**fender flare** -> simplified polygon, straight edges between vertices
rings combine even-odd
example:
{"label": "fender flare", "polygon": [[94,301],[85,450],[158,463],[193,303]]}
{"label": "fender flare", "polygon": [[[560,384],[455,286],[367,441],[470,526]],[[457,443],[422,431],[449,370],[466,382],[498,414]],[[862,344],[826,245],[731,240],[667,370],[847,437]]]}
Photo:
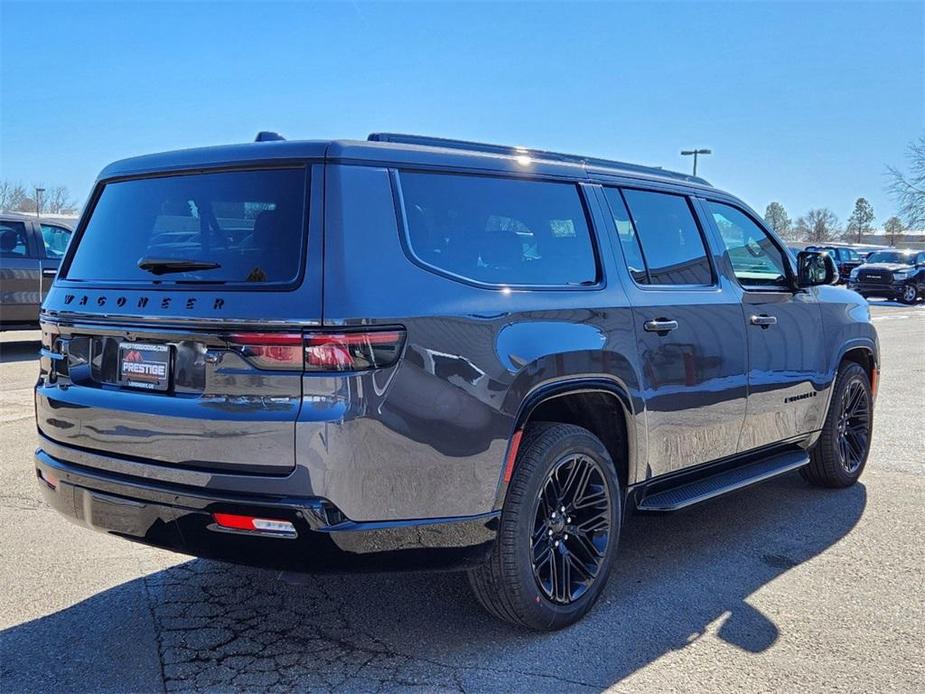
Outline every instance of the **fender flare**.
{"label": "fender flare", "polygon": [[505,458],[500,473],[493,510],[500,510],[505,500],[510,479],[524,427],[537,407],[542,404],[558,397],[583,393],[600,392],[615,396],[623,409],[627,443],[627,481],[634,479],[633,474],[636,464],[638,449],[635,421],[636,408],[626,386],[616,378],[596,375],[571,377],[537,385],[528,392],[519,406],[505,452]]}
{"label": "fender flare", "polygon": [[837,374],[838,367],[841,363],[848,352],[858,349],[862,349],[868,353],[872,359],[874,370],[879,371],[880,365],[878,347],[875,340],[868,337],[857,337],[845,341],[840,347],[835,359],[827,373],[829,381],[827,391],[825,408],[822,412],[827,413],[831,404],[831,400],[834,382]]}

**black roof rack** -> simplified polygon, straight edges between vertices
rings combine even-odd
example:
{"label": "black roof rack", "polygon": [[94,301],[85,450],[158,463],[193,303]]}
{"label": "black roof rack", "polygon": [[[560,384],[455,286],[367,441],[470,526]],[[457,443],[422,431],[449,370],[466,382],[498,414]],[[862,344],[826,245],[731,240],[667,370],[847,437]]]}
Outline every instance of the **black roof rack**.
{"label": "black roof rack", "polygon": [[396,133],[372,133],[366,138],[370,141],[397,143],[455,149],[513,156],[523,155],[538,159],[578,164],[588,166],[620,170],[678,179],[703,185],[710,185],[705,179],[656,167],[647,166],[612,160],[519,147],[446,138]]}

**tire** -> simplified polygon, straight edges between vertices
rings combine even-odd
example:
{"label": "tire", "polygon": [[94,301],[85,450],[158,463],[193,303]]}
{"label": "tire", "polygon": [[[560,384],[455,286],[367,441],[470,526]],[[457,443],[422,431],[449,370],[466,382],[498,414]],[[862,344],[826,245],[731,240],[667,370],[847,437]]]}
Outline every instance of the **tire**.
{"label": "tire", "polygon": [[908,284],[904,286],[903,291],[900,297],[900,301],[905,304],[910,305],[915,304],[918,299],[918,292],[915,284]]}
{"label": "tire", "polygon": [[[616,552],[622,515],[622,496],[613,461],[601,441],[587,430],[571,424],[535,423],[528,427],[523,438],[503,507],[496,544],[487,563],[467,572],[475,597],[489,613],[502,620],[520,626],[543,631],[557,630],[575,623],[590,610],[606,585]],[[587,493],[569,501],[568,490],[578,492],[580,487]],[[579,528],[601,527],[606,523],[606,530],[583,532]],[[560,514],[563,503],[566,508],[565,518]],[[593,498],[599,501],[589,506],[587,502]]]}
{"label": "tire", "polygon": [[[810,464],[801,468],[801,473],[806,480],[816,486],[835,488],[846,488],[857,482],[865,467],[869,452],[873,422],[873,404],[868,375],[864,368],[853,362],[843,362],[837,375],[828,413],[819,439],[812,451]],[[847,416],[846,412],[855,412],[855,416]]]}

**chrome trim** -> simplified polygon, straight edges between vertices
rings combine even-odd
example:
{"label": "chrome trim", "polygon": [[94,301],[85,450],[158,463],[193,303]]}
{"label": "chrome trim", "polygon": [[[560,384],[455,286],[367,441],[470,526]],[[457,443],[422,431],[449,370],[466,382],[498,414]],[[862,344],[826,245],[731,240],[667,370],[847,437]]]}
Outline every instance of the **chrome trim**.
{"label": "chrome trim", "polygon": [[162,327],[178,326],[182,330],[209,328],[238,329],[251,327],[295,328],[304,327],[315,328],[321,325],[320,319],[304,319],[280,320],[245,318],[178,317],[164,316],[148,316],[132,314],[93,314],[63,311],[42,311],[39,321],[58,324],[65,323],[84,326],[91,326],[110,323],[118,324],[120,328],[129,329],[134,322]]}

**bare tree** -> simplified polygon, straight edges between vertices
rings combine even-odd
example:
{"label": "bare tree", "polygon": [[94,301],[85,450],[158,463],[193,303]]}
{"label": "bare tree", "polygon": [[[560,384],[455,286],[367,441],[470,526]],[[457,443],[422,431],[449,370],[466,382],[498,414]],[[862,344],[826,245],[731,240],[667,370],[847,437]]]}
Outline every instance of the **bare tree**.
{"label": "bare tree", "polygon": [[884,231],[889,240],[891,246],[896,246],[896,241],[901,237],[905,230],[904,225],[899,217],[895,216],[891,216],[884,224]]}
{"label": "bare tree", "polygon": [[[35,214],[37,210],[35,198],[23,184],[6,181],[0,181],[0,210]],[[46,188],[41,195],[41,212],[52,214],[72,214],[78,211],[77,205],[70,195],[66,186],[55,186],[47,188],[41,184],[36,184],[31,187],[33,191],[37,188]]]}
{"label": "bare tree", "polygon": [[810,210],[796,221],[796,229],[799,236],[810,242],[819,243],[830,241],[837,237],[840,233],[837,216],[827,208],[816,208]]}
{"label": "bare tree", "polygon": [[770,228],[783,238],[791,238],[793,233],[792,223],[785,209],[781,203],[774,201],[767,206],[764,219]]}
{"label": "bare tree", "polygon": [[0,184],[0,210],[7,211],[23,211],[28,195],[24,186],[20,183],[15,184],[9,181],[2,181]]}
{"label": "bare tree", "polygon": [[916,140],[910,143],[907,148],[908,173],[904,173],[891,166],[887,166],[887,174],[890,181],[888,188],[891,194],[897,202],[900,213],[909,229],[925,227],[925,136],[921,136]]}
{"label": "bare tree", "polygon": [[75,202],[70,196],[68,189],[64,186],[55,186],[46,191],[43,197],[43,209],[50,214],[71,214],[76,212],[77,208]]}
{"label": "bare tree", "polygon": [[863,235],[870,232],[871,228],[871,224],[875,218],[872,206],[864,197],[857,199],[854,209],[849,218],[845,233],[846,238],[856,233],[857,237],[857,243],[863,243]]}

